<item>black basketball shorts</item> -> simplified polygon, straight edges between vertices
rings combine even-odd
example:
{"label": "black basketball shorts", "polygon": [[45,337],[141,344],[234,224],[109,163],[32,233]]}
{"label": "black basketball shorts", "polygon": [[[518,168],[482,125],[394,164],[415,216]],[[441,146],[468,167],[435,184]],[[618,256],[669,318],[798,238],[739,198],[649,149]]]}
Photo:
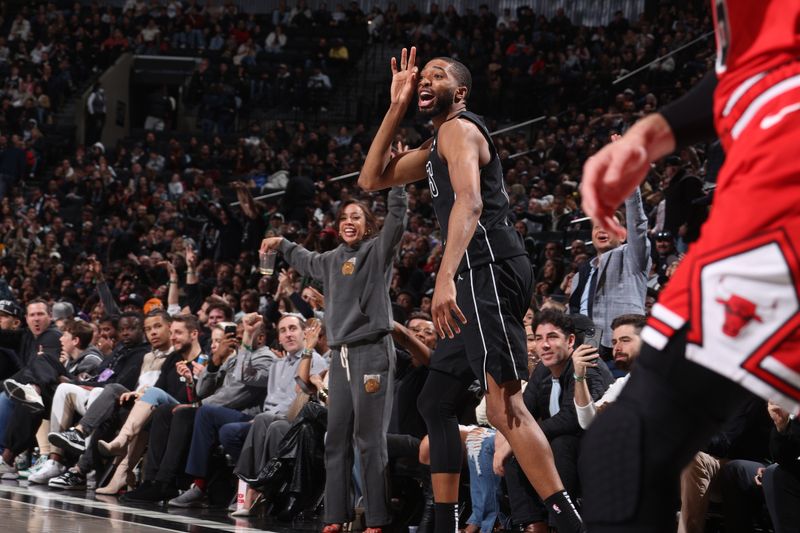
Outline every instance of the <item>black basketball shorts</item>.
{"label": "black basketball shorts", "polygon": [[451,338],[440,339],[434,352],[430,368],[462,377],[471,371],[485,389],[488,374],[499,384],[528,378],[526,337],[523,324],[523,318],[530,304],[533,291],[533,277],[532,268],[527,256],[521,255],[476,267],[458,274],[456,278],[457,304],[466,317],[467,323],[461,326],[461,333]]}

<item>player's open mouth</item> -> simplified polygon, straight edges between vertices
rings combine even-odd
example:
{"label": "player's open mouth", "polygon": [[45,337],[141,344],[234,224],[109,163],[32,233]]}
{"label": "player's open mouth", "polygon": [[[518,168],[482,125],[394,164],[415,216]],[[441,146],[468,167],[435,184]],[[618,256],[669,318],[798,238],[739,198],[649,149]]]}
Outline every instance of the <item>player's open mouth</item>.
{"label": "player's open mouth", "polygon": [[418,105],[420,109],[426,109],[433,106],[435,99],[435,97],[433,93],[427,90],[421,90],[418,96],[419,98]]}
{"label": "player's open mouth", "polygon": [[342,235],[347,238],[355,238],[357,234],[357,232],[355,228],[351,227],[346,227],[342,229]]}

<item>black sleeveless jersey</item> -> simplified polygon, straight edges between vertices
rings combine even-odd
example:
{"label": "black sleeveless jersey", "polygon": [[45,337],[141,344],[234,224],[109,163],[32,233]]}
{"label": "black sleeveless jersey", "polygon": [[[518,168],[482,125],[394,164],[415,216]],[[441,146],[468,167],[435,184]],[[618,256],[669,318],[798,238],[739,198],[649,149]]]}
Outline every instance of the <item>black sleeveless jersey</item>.
{"label": "black sleeveless jersey", "polygon": [[[458,268],[460,272],[495,261],[525,254],[523,242],[511,223],[509,198],[505,189],[502,168],[496,149],[482,118],[471,112],[463,111],[452,120],[462,118],[472,122],[479,128],[489,144],[491,159],[488,164],[480,169],[480,188],[483,207],[477,227]],[[438,129],[433,138],[426,166],[426,170],[435,213],[439,222],[445,247],[450,216],[455,197],[447,165],[438,155]]]}

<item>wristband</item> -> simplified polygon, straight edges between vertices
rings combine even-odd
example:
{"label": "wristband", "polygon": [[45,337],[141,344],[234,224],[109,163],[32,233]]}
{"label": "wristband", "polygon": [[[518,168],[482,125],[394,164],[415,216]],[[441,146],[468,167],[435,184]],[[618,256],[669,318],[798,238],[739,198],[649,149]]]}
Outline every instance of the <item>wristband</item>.
{"label": "wristband", "polygon": [[585,381],[585,376],[578,376],[578,375],[573,373],[573,377],[576,382],[581,382]]}
{"label": "wristband", "polygon": [[243,343],[242,346],[244,348],[249,351],[254,351],[252,345],[248,345]]}
{"label": "wristband", "polygon": [[303,350],[301,357],[302,358],[312,358],[313,356],[313,350],[307,348]]}

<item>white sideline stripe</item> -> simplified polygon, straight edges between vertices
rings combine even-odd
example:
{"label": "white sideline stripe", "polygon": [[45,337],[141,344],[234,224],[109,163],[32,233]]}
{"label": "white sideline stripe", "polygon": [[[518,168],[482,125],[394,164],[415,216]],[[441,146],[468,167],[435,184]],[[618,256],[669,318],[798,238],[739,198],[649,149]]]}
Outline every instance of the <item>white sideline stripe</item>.
{"label": "white sideline stripe", "polygon": [[[278,533],[268,530],[264,530],[207,520],[198,518],[130,507],[117,503],[109,503],[90,500],[67,495],[59,492],[34,491],[25,487],[8,485],[0,485],[0,490],[33,497],[42,500],[62,502],[91,508],[117,512],[124,512],[134,515],[149,518],[156,518],[167,521],[178,523],[212,528],[233,533]],[[136,522],[127,522],[134,524],[151,527],[158,527]],[[71,511],[82,514],[77,511]]]}
{"label": "white sideline stripe", "polygon": [[116,518],[105,517],[101,517],[72,510],[56,508],[29,502],[17,501],[13,501],[14,504],[21,505],[53,511],[75,514],[94,520],[117,522],[124,524],[128,524],[142,529],[149,528],[176,533],[182,533],[181,530],[165,528],[166,527],[145,524],[137,522],[133,522]]}
{"label": "white sideline stripe", "polygon": [[685,320],[662,304],[656,303],[653,307],[651,311],[652,316],[665,324],[675,330],[680,329],[685,324]]}

